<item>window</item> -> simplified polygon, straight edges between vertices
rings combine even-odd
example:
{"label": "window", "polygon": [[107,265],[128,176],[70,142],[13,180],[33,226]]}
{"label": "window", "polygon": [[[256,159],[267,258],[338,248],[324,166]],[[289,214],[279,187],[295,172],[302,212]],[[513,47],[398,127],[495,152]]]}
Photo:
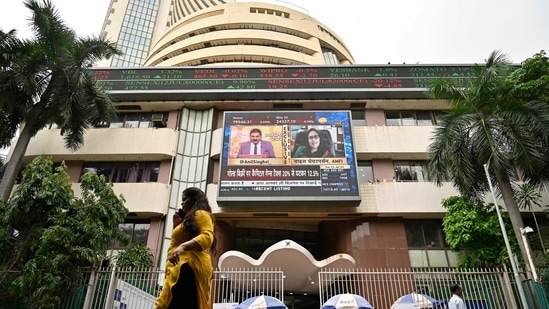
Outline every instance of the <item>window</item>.
{"label": "window", "polygon": [[326,64],[329,65],[339,65],[340,63],[338,58],[335,52],[332,50],[328,48],[322,48],[323,56]]}
{"label": "window", "polygon": [[128,222],[119,224],[118,229],[122,234],[128,235],[130,239],[130,244],[126,245],[121,242],[117,240],[113,240],[110,247],[117,249],[126,248],[136,243],[141,243],[146,246],[150,228],[150,222],[146,221],[136,221],[134,222]]}
{"label": "window", "polygon": [[395,175],[395,179],[399,182],[422,182],[429,181],[428,176],[427,165],[427,161],[394,161]]}
{"label": "window", "polygon": [[433,125],[432,113],[429,111],[415,111],[417,124],[419,126],[429,126]]}
{"label": "window", "polygon": [[365,119],[365,110],[352,110],[351,113],[352,125],[356,125],[363,126],[366,124]]}
{"label": "window", "polygon": [[439,121],[441,116],[444,116],[448,114],[448,111],[444,110],[438,110],[433,112],[435,121],[436,124],[440,124]]}
{"label": "window", "polygon": [[82,171],[82,175],[88,172],[95,172],[99,175],[104,175],[107,180],[114,183],[143,182],[157,182],[160,168],[160,162],[85,162]]}
{"label": "window", "polygon": [[401,124],[400,116],[400,112],[396,111],[387,111],[386,114],[386,122],[388,126],[400,126]]}
{"label": "window", "polygon": [[414,126],[416,125],[415,118],[415,112],[413,111],[401,111],[400,114],[401,120],[401,124],[404,126]]}
{"label": "window", "polygon": [[445,242],[442,227],[442,220],[405,220],[404,224],[411,265],[413,267],[451,267],[457,265],[457,254],[449,250],[448,246]]}
{"label": "window", "polygon": [[[149,128],[155,126],[155,122],[152,121],[153,112],[146,112],[142,113],[119,113],[117,119],[107,124],[102,125],[97,127],[120,128]],[[163,123],[168,119],[169,112],[156,112],[153,114],[162,114]]]}
{"label": "window", "polygon": [[373,174],[372,165],[371,161],[359,161],[357,162],[358,166],[358,177],[359,183],[362,183],[367,182],[372,183],[374,182],[374,178]]}
{"label": "window", "polygon": [[430,111],[418,110],[416,111],[386,111],[386,124],[389,126],[431,126],[435,124],[435,118],[444,111]]}

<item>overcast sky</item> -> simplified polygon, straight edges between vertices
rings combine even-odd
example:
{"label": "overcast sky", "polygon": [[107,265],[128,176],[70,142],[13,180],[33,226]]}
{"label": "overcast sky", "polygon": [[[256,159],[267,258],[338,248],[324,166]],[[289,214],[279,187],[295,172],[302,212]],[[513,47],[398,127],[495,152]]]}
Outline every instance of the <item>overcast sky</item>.
{"label": "overcast sky", "polygon": [[[512,61],[518,63],[540,51],[549,49],[549,0],[339,0],[335,1],[323,0],[286,0],[276,2],[290,7],[294,4],[330,28],[347,44],[357,64],[416,63],[483,63],[492,50],[500,50],[509,55]],[[52,0],[67,23],[80,35],[99,34],[110,0]],[[28,26],[29,11],[23,7],[23,0],[4,0],[0,14],[0,27],[4,32],[16,28],[21,36],[28,36],[30,32]]]}

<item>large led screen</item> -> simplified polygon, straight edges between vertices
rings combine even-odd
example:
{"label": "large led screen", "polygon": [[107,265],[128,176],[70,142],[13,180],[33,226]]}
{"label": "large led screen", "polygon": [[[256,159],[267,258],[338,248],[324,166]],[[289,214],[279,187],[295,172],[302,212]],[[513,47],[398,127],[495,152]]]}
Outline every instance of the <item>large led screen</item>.
{"label": "large led screen", "polygon": [[361,201],[357,179],[356,157],[353,146],[350,111],[274,111],[272,112],[225,112],[223,146],[221,157],[218,201],[354,201]]}

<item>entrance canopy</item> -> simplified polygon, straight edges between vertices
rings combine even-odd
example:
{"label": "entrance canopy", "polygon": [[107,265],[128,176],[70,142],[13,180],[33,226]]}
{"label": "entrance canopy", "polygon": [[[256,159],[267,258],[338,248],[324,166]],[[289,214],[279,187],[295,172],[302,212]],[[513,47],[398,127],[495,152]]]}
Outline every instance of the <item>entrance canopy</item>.
{"label": "entrance canopy", "polygon": [[353,257],[347,254],[337,254],[320,261],[317,261],[307,249],[292,240],[283,240],[273,245],[265,250],[258,260],[238,251],[229,251],[224,253],[219,259],[218,266],[219,270],[239,268],[261,268],[280,269],[284,275],[284,290],[295,292],[314,293],[319,291],[318,282],[318,272],[323,268],[332,268],[347,269],[355,267],[355,261]]}

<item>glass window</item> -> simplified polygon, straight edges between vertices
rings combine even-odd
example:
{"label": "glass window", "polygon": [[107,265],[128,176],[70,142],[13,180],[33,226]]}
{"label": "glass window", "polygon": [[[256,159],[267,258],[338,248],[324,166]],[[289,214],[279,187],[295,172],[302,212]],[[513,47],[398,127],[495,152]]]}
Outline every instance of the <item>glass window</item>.
{"label": "glass window", "polygon": [[137,182],[157,182],[160,168],[160,162],[85,162],[82,171],[82,175],[88,172],[95,172],[99,175],[104,175],[107,180],[114,183]]}
{"label": "glass window", "polygon": [[434,120],[436,116],[435,112],[436,113],[444,113],[444,111],[414,110],[410,111],[386,111],[386,120],[388,126],[396,126],[400,125],[407,126],[429,126],[434,124]]}
{"label": "glass window", "polygon": [[404,181],[412,181],[411,167],[410,167],[408,162],[402,162],[396,161],[394,162],[395,170],[395,174],[396,180],[401,182]]}
{"label": "glass window", "polygon": [[351,118],[354,120],[364,120],[365,118],[365,111],[363,110],[352,110],[351,113]]}
{"label": "glass window", "polygon": [[443,116],[447,115],[448,113],[448,111],[438,110],[433,112],[435,121],[436,124],[439,124],[440,117]]}
{"label": "glass window", "polygon": [[416,115],[417,123],[418,126],[428,126],[433,125],[433,122],[431,116],[431,112],[429,111],[416,111]]}
{"label": "glass window", "polygon": [[404,222],[408,248],[447,248],[447,245],[444,240],[444,236],[442,228],[442,220],[435,219],[433,220],[405,220]]}
{"label": "glass window", "polygon": [[139,127],[140,114],[138,113],[129,113],[127,114],[126,115],[126,120],[124,126],[126,128],[135,128]]}
{"label": "glass window", "polygon": [[409,221],[405,221],[405,230],[408,248],[415,248],[424,247],[425,245],[422,228],[421,223],[421,221],[417,220],[413,220]]}
{"label": "glass window", "polygon": [[386,114],[386,121],[388,126],[399,126],[401,125],[400,112],[398,111],[387,111]]}
{"label": "glass window", "polygon": [[359,183],[367,182],[372,183],[374,182],[374,179],[372,165],[371,161],[358,161],[358,177]]}
{"label": "glass window", "polygon": [[135,224],[134,228],[134,232],[132,236],[132,243],[134,243],[138,242],[143,244],[144,246],[145,244],[146,246],[150,228],[150,224],[146,223],[148,224]]}
{"label": "glass window", "polygon": [[415,118],[415,112],[411,111],[400,111],[402,124],[404,126],[414,126],[416,125]]}
{"label": "glass window", "polygon": [[123,127],[124,119],[124,115],[119,114],[117,120],[111,122],[109,126],[109,128],[121,128]]}
{"label": "glass window", "polygon": [[352,124],[355,125],[364,125],[366,124],[365,119],[365,110],[352,110],[351,113]]}
{"label": "glass window", "polygon": [[395,173],[395,180],[402,182],[406,181],[417,182],[422,182],[429,181],[428,176],[427,169],[427,165],[426,161],[394,161]]}
{"label": "glass window", "polygon": [[150,222],[143,222],[141,219],[141,222],[128,222],[119,224],[118,229],[120,232],[128,236],[130,241],[128,245],[125,244],[117,240],[113,240],[111,243],[111,248],[126,248],[138,242],[146,246],[147,242],[150,228]]}

